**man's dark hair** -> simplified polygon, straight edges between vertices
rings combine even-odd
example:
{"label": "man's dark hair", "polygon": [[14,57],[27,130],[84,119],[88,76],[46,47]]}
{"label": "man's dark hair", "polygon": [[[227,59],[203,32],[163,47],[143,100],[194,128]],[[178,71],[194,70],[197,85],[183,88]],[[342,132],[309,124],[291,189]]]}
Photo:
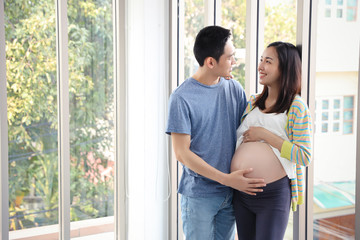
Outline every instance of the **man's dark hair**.
{"label": "man's dark hair", "polygon": [[224,53],[224,49],[225,45],[229,38],[230,38],[231,34],[230,30],[224,28],[219,26],[207,26],[201,30],[197,35],[195,41],[194,47],[193,49],[195,57],[201,67],[204,65],[204,62],[207,57],[212,57],[218,62],[220,56]]}

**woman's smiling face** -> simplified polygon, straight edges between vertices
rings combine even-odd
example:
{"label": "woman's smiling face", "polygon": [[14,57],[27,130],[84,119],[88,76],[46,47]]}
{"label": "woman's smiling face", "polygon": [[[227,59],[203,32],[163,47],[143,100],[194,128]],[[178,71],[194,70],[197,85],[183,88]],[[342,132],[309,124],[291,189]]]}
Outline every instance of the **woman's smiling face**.
{"label": "woman's smiling face", "polygon": [[279,84],[281,73],[279,69],[279,61],[277,52],[275,48],[276,47],[269,47],[264,50],[264,51],[260,59],[259,65],[258,67],[259,77],[259,83],[270,87],[275,86]]}

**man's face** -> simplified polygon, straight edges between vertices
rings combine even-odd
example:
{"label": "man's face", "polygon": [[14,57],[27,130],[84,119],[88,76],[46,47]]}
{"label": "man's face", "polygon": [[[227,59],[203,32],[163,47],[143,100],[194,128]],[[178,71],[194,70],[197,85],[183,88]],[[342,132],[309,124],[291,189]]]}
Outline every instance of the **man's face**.
{"label": "man's face", "polygon": [[219,59],[219,61],[217,62],[215,70],[218,76],[225,77],[231,76],[232,66],[236,63],[235,58],[235,48],[231,40],[229,39],[225,45],[224,50],[224,52]]}

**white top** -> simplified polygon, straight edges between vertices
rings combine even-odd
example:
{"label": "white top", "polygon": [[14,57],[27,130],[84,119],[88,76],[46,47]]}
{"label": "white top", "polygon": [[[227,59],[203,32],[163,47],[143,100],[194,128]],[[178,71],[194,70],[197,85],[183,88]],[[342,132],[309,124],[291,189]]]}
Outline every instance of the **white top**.
{"label": "white top", "polygon": [[[244,120],[238,128],[237,131],[237,138],[236,149],[243,141],[243,133],[248,130],[250,126],[262,127],[270,131],[288,142],[289,140],[286,134],[285,128],[287,120],[287,116],[286,112],[282,113],[265,113],[261,112],[259,108],[255,107],[252,111],[248,113]],[[269,144],[275,154],[279,160],[283,167],[290,180],[296,177],[296,173],[295,173],[293,165],[295,164],[288,160],[280,156],[280,151]]]}

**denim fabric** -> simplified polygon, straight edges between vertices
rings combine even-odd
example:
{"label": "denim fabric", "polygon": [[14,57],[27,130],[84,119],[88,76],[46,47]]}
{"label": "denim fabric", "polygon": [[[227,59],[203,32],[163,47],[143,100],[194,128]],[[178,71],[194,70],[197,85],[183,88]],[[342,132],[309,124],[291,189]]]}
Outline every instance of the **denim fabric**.
{"label": "denim fabric", "polygon": [[181,198],[181,209],[183,225],[183,230],[187,240],[233,240],[235,236],[235,221],[234,212],[232,204],[232,198],[233,192],[224,197],[189,197],[182,195]]}

